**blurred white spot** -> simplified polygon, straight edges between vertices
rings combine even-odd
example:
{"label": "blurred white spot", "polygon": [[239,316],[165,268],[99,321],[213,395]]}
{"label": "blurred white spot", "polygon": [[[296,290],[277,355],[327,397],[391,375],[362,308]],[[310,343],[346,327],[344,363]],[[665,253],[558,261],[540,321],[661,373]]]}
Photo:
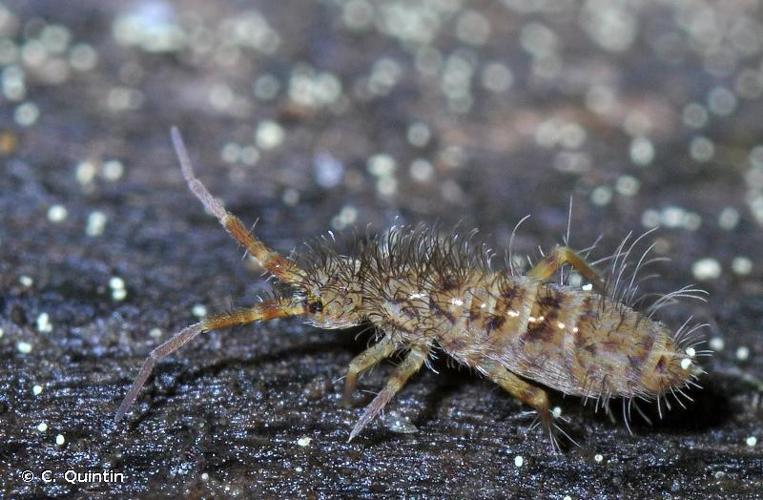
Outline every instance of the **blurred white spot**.
{"label": "blurred white spot", "polygon": [[333,217],[331,223],[332,227],[338,230],[342,230],[343,229],[354,224],[357,219],[357,210],[354,206],[346,205],[341,208],[340,213]]}
{"label": "blurred white spot", "polygon": [[723,87],[715,87],[710,91],[708,98],[708,108],[714,113],[720,116],[728,116],[735,110],[737,103],[736,96],[729,90]]}
{"label": "blurred white spot", "polygon": [[37,429],[40,432],[46,432],[48,428],[48,425],[44,422],[42,422],[38,424]]}
{"label": "blurred white spot", "polygon": [[750,274],[752,270],[753,265],[752,260],[746,257],[742,256],[736,256],[732,261],[732,269],[734,273],[741,276]]}
{"label": "blurred white spot", "polygon": [[266,74],[257,78],[254,83],[253,90],[255,97],[261,100],[271,100],[276,97],[280,89],[281,84],[277,78],[270,74]]}
{"label": "blurred white spot", "polygon": [[627,175],[621,175],[616,181],[615,188],[618,193],[624,196],[633,196],[638,193],[640,186],[640,181],[634,177]]}
{"label": "blurred white spot", "polygon": [[28,127],[34,124],[39,117],[40,113],[38,106],[31,102],[26,102],[19,105],[14,112],[14,119],[16,123],[23,127]]}
{"label": "blurred white spot", "polygon": [[342,21],[348,28],[359,31],[365,29],[373,23],[374,9],[371,4],[364,0],[350,0],[343,5],[342,12]]}
{"label": "blurred white spot", "polygon": [[514,461],[515,467],[519,468],[523,466],[524,462],[524,460],[523,456],[519,455],[517,455],[516,457],[515,455]]}
{"label": "blurred white spot", "polygon": [[420,122],[414,122],[408,127],[407,134],[407,139],[410,144],[419,147],[423,147],[427,145],[431,138],[431,131],[427,124]]}
{"label": "blurred white spot", "polygon": [[431,179],[434,173],[434,169],[430,162],[424,159],[419,158],[413,161],[410,166],[410,171],[412,178],[420,182],[425,182]]}
{"label": "blurred white spot", "polygon": [[598,206],[603,206],[608,205],[612,198],[612,189],[607,186],[598,186],[592,191],[591,195],[591,199],[592,203]]}
{"label": "blurred white spot", "polygon": [[109,287],[113,289],[123,289],[125,286],[124,280],[120,277],[116,276],[110,278],[109,283]]}
{"label": "blurred white spot", "polygon": [[102,174],[105,179],[111,181],[115,181],[121,178],[124,172],[124,167],[122,163],[118,160],[110,160],[105,162],[102,167]]}
{"label": "blurred white spot", "polygon": [[178,50],[183,44],[185,40],[185,36],[182,30],[175,23],[175,11],[172,5],[164,1],[149,0],[137,3],[127,4],[130,8],[116,17],[112,25],[113,35],[117,42],[123,45],[133,45],[149,52],[162,52]]}
{"label": "blurred white spot", "polygon": [[586,106],[592,111],[599,114],[610,114],[615,107],[616,103],[616,98],[614,90],[611,87],[599,84],[591,86],[585,97]]}
{"label": "blurred white spot", "polygon": [[258,161],[260,157],[260,153],[258,149],[252,145],[247,145],[240,149],[240,155],[241,162],[246,165],[251,166],[255,165]]}
{"label": "blurred white spot", "polygon": [[99,211],[93,211],[88,215],[85,232],[89,236],[98,236],[102,234],[107,220],[106,216],[103,212]]}
{"label": "blurred white spot", "polygon": [[234,94],[233,90],[227,85],[223,83],[215,83],[209,88],[208,99],[210,104],[216,109],[223,110],[230,108],[234,101],[236,96]]}
{"label": "blurred white spot", "polygon": [[724,340],[720,337],[713,337],[709,342],[709,347],[715,351],[718,352],[723,350],[725,346],[725,344]]}
{"label": "blurred white spot", "polygon": [[396,60],[386,57],[377,60],[372,67],[370,76],[368,78],[368,89],[372,94],[381,96],[387,94],[397,85],[403,74],[403,70],[400,65]]}
{"label": "blurred white spot", "polygon": [[685,125],[692,128],[699,129],[706,125],[708,118],[708,113],[706,108],[700,104],[696,103],[690,103],[684,107],[682,114],[682,120]]}
{"label": "blurred white spot", "polygon": [[513,75],[509,67],[502,63],[497,63],[488,63],[484,68],[482,74],[482,84],[484,88],[493,92],[498,93],[505,92],[510,89],[514,81]]}
{"label": "blurred white spot", "polygon": [[478,12],[474,10],[467,10],[458,17],[456,28],[456,36],[463,42],[473,45],[481,45],[485,44],[490,33],[490,25],[488,19]]}
{"label": "blurred white spot", "polygon": [[749,359],[750,353],[750,351],[748,347],[744,346],[741,346],[737,348],[736,353],[736,358],[741,361],[745,361]]}
{"label": "blurred white spot", "polygon": [[725,207],[720,213],[718,218],[718,222],[719,226],[723,229],[730,230],[734,228],[738,223],[740,217],[738,212],[735,208],[731,207]]}
{"label": "blurred white spot", "polygon": [[107,104],[110,109],[116,112],[126,111],[139,109],[142,105],[145,99],[144,94],[139,90],[124,86],[117,86],[110,89],[110,90],[107,96]]}
{"label": "blurred white spot", "polygon": [[396,169],[396,161],[390,156],[386,154],[377,154],[370,157],[367,163],[367,170],[373,175],[377,177],[385,177],[393,175],[393,174]]}
{"label": "blurred white spot", "polygon": [[48,220],[52,222],[57,223],[64,221],[67,218],[68,214],[67,208],[62,205],[56,204],[51,206],[48,210],[47,215]]}
{"label": "blurred white spot", "polygon": [[718,278],[721,274],[721,267],[719,262],[713,258],[704,258],[695,262],[692,266],[692,271],[696,279],[701,280],[709,280]]}
{"label": "blurred white spot", "polygon": [[299,191],[292,188],[288,188],[284,190],[282,195],[282,199],[285,204],[291,206],[296,206],[299,201],[300,197]]}
{"label": "blurred white spot", "polygon": [[91,161],[81,161],[77,166],[75,176],[78,182],[83,185],[90,183],[96,175],[97,171],[96,165]]}
{"label": "blurred white spot", "polygon": [[32,391],[33,395],[35,395],[36,396],[41,394],[43,390],[42,386],[38,384],[37,384],[33,386]]}
{"label": "blurred white spot", "polygon": [[558,43],[557,36],[549,28],[542,24],[535,22],[531,22],[523,25],[520,35],[520,42],[523,48],[530,54],[536,57],[548,56],[551,53],[556,51]]}
{"label": "blurred white spot", "polygon": [[763,92],[763,79],[758,71],[748,68],[746,68],[739,72],[735,81],[734,89],[740,97],[748,99],[756,99],[760,97]]}
{"label": "blurred white spot", "polygon": [[312,438],[308,437],[302,437],[297,440],[297,444],[301,447],[305,447],[309,446],[312,441]]}
{"label": "blurred white spot", "polygon": [[632,13],[628,2],[608,0],[587,0],[579,17],[579,22],[591,38],[604,49],[615,52],[621,52],[627,50],[633,43],[638,32],[638,21],[636,15]]}
{"label": "blurred white spot", "polygon": [[242,146],[235,142],[231,141],[224,144],[220,152],[220,157],[223,162],[231,164],[239,163],[241,159]]}
{"label": "blurred white spot", "polygon": [[69,54],[69,63],[75,70],[82,71],[88,71],[94,68],[98,60],[98,55],[91,45],[80,43],[72,47]]}
{"label": "blurred white spot", "polygon": [[258,126],[255,135],[256,142],[259,147],[265,150],[270,150],[280,145],[283,141],[285,133],[280,124],[270,120],[264,120]]}
{"label": "blurred white spot", "polygon": [[20,353],[27,354],[31,352],[32,350],[32,346],[30,343],[23,341],[18,341],[16,345],[17,349]]}
{"label": "blurred white spot", "polygon": [[58,434],[55,439],[56,444],[59,446],[63,446],[65,442],[65,439],[63,435],[62,434]]}
{"label": "blurred white spot", "polygon": [[44,312],[39,314],[36,320],[36,324],[38,332],[48,333],[52,331],[52,324],[50,323],[50,319],[48,313]]}
{"label": "blurred white spot", "polygon": [[701,162],[709,161],[714,156],[715,150],[715,146],[711,140],[702,136],[692,138],[689,149],[690,156],[695,160]]}
{"label": "blurred white spot", "polygon": [[25,73],[23,69],[16,65],[8,65],[2,72],[0,82],[2,86],[3,95],[10,101],[22,101],[26,95],[25,77]]}
{"label": "blurred white spot", "polygon": [[192,308],[192,314],[197,317],[202,318],[206,316],[207,314],[207,308],[202,304],[195,304]]}
{"label": "blurred white spot", "polygon": [[660,214],[657,210],[652,209],[648,209],[643,212],[641,219],[642,225],[648,228],[653,228],[659,226],[661,219]]}
{"label": "blurred white spot", "polygon": [[330,153],[324,152],[320,152],[315,155],[313,163],[314,178],[319,185],[325,188],[331,188],[340,184],[343,178],[345,169],[343,163],[333,157]]}
{"label": "blurred white spot", "polygon": [[397,191],[397,180],[392,177],[384,177],[377,180],[376,185],[376,189],[381,195],[386,196],[390,196],[394,195]]}
{"label": "blurred white spot", "polygon": [[645,166],[650,164],[654,158],[655,153],[655,149],[652,142],[647,137],[637,137],[632,140],[630,146],[630,157],[632,162],[636,165],[641,166]]}

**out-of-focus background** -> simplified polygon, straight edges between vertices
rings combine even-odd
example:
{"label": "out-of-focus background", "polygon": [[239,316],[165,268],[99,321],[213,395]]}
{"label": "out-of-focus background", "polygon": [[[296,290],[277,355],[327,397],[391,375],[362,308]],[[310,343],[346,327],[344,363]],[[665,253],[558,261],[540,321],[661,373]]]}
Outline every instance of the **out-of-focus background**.
{"label": "out-of-focus background", "polygon": [[[416,2],[355,0],[229,1],[3,1],[0,9],[0,478],[7,497],[84,495],[251,496],[592,497],[745,497],[763,492],[763,432],[761,428],[763,156],[763,8],[758,0],[702,1],[421,0]],[[708,323],[706,348],[715,352],[688,409],[675,408],[651,427],[636,417],[631,436],[619,416],[612,421],[575,398],[552,395],[580,446],[552,456],[546,438],[521,415],[527,409],[474,374],[441,363],[416,377],[391,405],[387,414],[349,445],[348,432],[361,410],[341,408],[338,396],[345,367],[369,339],[358,332],[323,332],[289,319],[204,335],[160,364],[126,420],[114,427],[113,413],[147,353],[176,330],[206,314],[249,304],[269,287],[183,184],[167,135],[172,123],[181,127],[201,178],[219,197],[269,244],[285,253],[324,232],[380,231],[394,222],[460,224],[502,254],[515,223],[532,213],[515,238],[516,252],[531,255],[560,241],[566,230],[569,199],[573,198],[571,245],[583,249],[603,234],[597,256],[611,253],[625,234],[656,227],[657,254],[674,259],[650,285],[665,292],[693,281],[710,291],[709,302],[679,305],[662,317],[677,327],[688,314]],[[387,363],[360,381],[363,391],[378,391],[391,364]]]}

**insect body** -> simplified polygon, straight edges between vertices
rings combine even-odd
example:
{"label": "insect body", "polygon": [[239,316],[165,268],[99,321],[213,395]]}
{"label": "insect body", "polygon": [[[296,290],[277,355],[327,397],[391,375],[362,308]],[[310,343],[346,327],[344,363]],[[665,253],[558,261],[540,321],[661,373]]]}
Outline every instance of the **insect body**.
{"label": "insect body", "polygon": [[[115,416],[120,419],[137,397],[157,361],[171,353],[202,332],[281,317],[302,316],[311,324],[326,329],[346,328],[368,322],[377,327],[376,343],[351,360],[345,379],[344,403],[350,403],[360,374],[399,351],[405,356],[351,431],[350,441],[379,413],[412,376],[440,351],[484,375],[521,401],[535,409],[556,447],[553,420],[546,391],[533,382],[573,395],[607,401],[612,397],[655,399],[692,383],[697,371],[685,349],[694,330],[683,327],[676,333],[623,303],[612,290],[619,289],[604,283],[582,257],[566,247],[558,247],[522,277],[512,270],[492,271],[489,252],[456,235],[446,239],[425,227],[396,227],[380,237],[357,243],[351,255],[340,254],[329,240],[323,240],[300,256],[285,258],[265,246],[217,202],[195,176],[179,133],[173,127],[172,136],[188,186],[233,237],[278,280],[292,287],[291,293],[239,311],[215,315],[182,330],[151,352]],[[548,282],[562,265],[570,264],[597,289],[588,291]],[[690,296],[698,291],[685,288],[662,299]],[[625,256],[622,247],[616,258]]]}

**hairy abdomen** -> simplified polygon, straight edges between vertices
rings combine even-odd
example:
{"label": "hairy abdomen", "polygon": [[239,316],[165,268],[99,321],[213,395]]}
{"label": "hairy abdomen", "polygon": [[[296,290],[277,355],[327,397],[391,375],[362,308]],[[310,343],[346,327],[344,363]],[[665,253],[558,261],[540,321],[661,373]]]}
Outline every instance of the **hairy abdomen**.
{"label": "hairy abdomen", "polygon": [[569,394],[584,396],[632,396],[654,391],[651,375],[658,368],[662,354],[673,350],[672,342],[657,325],[638,312],[592,292],[563,286],[542,284],[528,278],[497,275],[469,277],[455,290],[432,293],[431,308],[440,318],[436,325],[438,343],[451,355],[466,364],[478,368],[482,360],[489,359],[498,361],[514,373]]}

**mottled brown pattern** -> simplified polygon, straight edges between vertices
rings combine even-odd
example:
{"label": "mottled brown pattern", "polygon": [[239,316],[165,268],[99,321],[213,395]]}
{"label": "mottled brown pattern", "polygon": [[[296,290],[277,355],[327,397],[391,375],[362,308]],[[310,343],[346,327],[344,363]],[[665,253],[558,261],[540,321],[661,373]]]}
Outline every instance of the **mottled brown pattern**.
{"label": "mottled brown pattern", "polygon": [[454,315],[449,310],[448,304],[443,303],[443,301],[438,299],[434,296],[430,296],[429,304],[431,311],[435,317],[444,317],[451,325],[455,323],[456,319]]}
{"label": "mottled brown pattern", "polygon": [[487,315],[483,324],[485,330],[488,337],[493,331],[498,330],[503,326],[506,321],[506,317],[501,315],[495,314],[497,315]]}
{"label": "mottled brown pattern", "polygon": [[380,329],[378,343],[356,357],[350,365],[345,382],[344,401],[350,400],[360,373],[396,351],[407,351],[403,363],[396,369],[383,390],[377,394],[351,432],[350,440],[372,420],[426,361],[436,345],[460,362],[476,369],[537,410],[544,425],[551,433],[552,423],[546,392],[528,381],[536,382],[571,394],[607,398],[613,395],[657,395],[687,379],[678,369],[676,349],[668,340],[669,332],[629,308],[592,293],[546,282],[564,261],[580,268],[581,275],[598,277],[573,250],[561,246],[523,277],[490,271],[489,254],[473,249],[467,240],[454,237],[445,239],[427,228],[395,228],[370,244],[359,245],[357,257],[350,257],[324,242],[309,250],[313,258],[299,265],[268,249],[196,179],[178,132],[173,130],[173,138],[189,188],[237,241],[274,276],[293,289],[293,294],[267,301],[251,309],[214,316],[203,322],[184,329],[151,354],[117,414],[121,417],[135,398],[157,360],[169,354],[203,331],[290,315],[303,315],[310,324],[325,328],[347,328],[369,320]]}

